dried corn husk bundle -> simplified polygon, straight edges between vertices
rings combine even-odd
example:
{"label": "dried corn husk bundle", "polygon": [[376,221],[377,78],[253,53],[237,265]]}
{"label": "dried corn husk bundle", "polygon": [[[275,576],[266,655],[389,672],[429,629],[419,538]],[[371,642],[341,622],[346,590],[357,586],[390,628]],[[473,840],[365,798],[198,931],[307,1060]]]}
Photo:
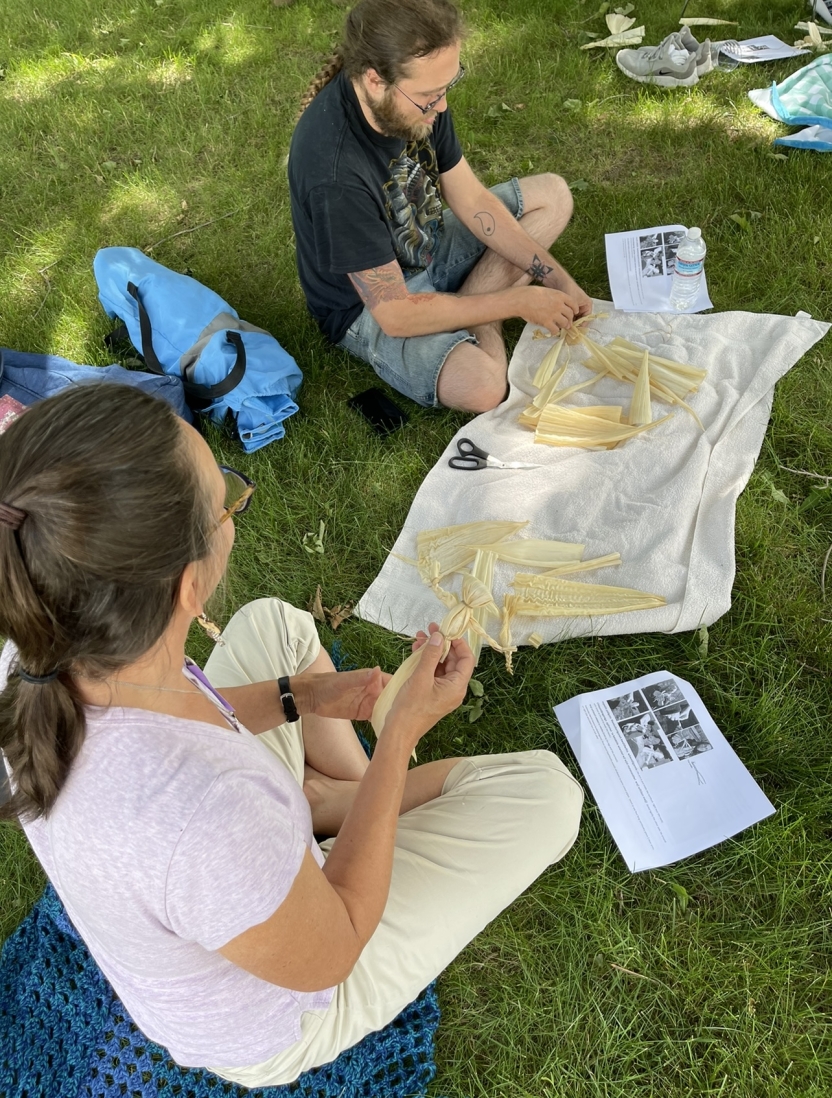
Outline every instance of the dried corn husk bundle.
{"label": "dried corn husk bundle", "polygon": [[[474,575],[467,573],[463,577],[461,598],[437,585],[432,588],[449,609],[439,627],[445,641],[440,659],[446,659],[452,641],[471,631],[498,651],[502,651],[501,646],[491,638],[476,619],[476,613],[481,610],[490,616],[499,617],[499,612],[493,601],[490,585],[486,585]],[[399,692],[411,676],[420,658],[421,649],[410,655],[397,670],[376,701],[371,718],[371,724],[377,736],[381,734],[387,716]]]}
{"label": "dried corn husk bundle", "polygon": [[483,546],[512,536],[525,526],[528,522],[484,521],[456,525],[422,532],[417,535],[417,559],[415,563],[423,580],[431,587],[445,576],[466,569],[473,561],[477,545]]}
{"label": "dried corn husk bundle", "polygon": [[808,32],[807,36],[794,42],[795,48],[809,48],[817,50],[826,50],[832,48],[832,43],[825,42],[821,36],[821,29],[816,23],[809,21],[806,28]]}
{"label": "dried corn husk bundle", "polygon": [[597,569],[603,567],[615,566],[621,563],[620,554],[616,552],[601,557],[575,561],[566,561],[546,570],[541,574],[545,577],[558,576]]}
{"label": "dried corn husk bundle", "polygon": [[[658,399],[685,409],[703,430],[701,421],[695,411],[684,401],[683,397],[696,390],[706,374],[705,370],[650,354],[648,350],[648,363],[650,392]],[[590,357],[581,364],[594,371],[609,375],[618,380],[636,383],[646,350],[618,337],[603,347],[578,330],[574,337],[584,344],[590,352]]]}
{"label": "dried corn husk bundle", "polygon": [[663,597],[627,588],[603,585],[584,584],[559,578],[517,573],[514,582],[515,594],[512,609],[515,616],[550,617],[570,617],[604,615],[640,609],[650,609],[665,605],[667,601]]}
{"label": "dried corn husk bundle", "polygon": [[467,631],[471,630],[492,646],[499,649],[499,645],[491,639],[475,618],[475,611],[482,610],[494,617],[499,616],[499,611],[493,601],[491,589],[469,572],[463,576],[461,597],[440,588],[435,588],[436,592],[449,609],[440,626],[440,631],[446,639],[441,658],[444,660],[450,648],[450,641],[462,637]]}
{"label": "dried corn husk bundle", "polygon": [[597,48],[618,48],[639,45],[643,40],[645,33],[645,25],[640,27],[628,29],[620,33],[615,33],[603,39],[589,42],[581,46],[580,50],[585,50]]}
{"label": "dried corn husk bundle", "polygon": [[621,408],[617,406],[606,406],[586,408],[564,408],[557,405],[549,405],[541,412],[535,434],[535,442],[555,446],[576,447],[597,450],[610,448],[664,422],[668,416],[641,426],[632,426],[619,423]]}
{"label": "dried corn husk bundle", "polygon": [[632,28],[636,21],[635,17],[613,12],[605,15],[605,20],[609,30],[612,35],[620,34]]}

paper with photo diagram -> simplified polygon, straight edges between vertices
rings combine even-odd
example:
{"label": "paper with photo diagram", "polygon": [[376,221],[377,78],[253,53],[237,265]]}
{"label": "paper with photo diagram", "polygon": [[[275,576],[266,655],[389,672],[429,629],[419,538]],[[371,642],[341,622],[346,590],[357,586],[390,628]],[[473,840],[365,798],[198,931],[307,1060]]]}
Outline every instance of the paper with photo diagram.
{"label": "paper with photo diagram", "polygon": [[634,872],[665,866],[713,846],[774,813],[773,806],[723,736],[690,683],[664,670],[610,688],[580,695],[554,708],[555,714],[578,761],[604,819],[629,869]]}
{"label": "paper with photo diagram", "polygon": [[[666,225],[604,235],[610,289],[616,309],[629,312],[676,312],[669,305],[676,251],[688,231],[683,225]],[[704,270],[698,294],[687,313],[697,313],[713,307],[708,294],[706,276]]]}

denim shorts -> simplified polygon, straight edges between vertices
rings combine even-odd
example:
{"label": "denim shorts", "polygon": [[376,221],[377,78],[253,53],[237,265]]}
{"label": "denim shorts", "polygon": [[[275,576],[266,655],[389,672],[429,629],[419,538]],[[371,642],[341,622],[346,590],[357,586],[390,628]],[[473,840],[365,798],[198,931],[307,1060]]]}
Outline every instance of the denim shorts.
{"label": "denim shorts", "polygon": [[[368,309],[364,308],[338,345],[370,364],[377,374],[394,389],[425,407],[438,407],[437,388],[439,374],[450,352],[460,343],[468,341],[476,344],[476,338],[466,329],[405,338],[386,336]],[[410,293],[438,292],[456,293],[487,248],[447,209],[444,214],[444,225],[431,266],[405,279]],[[518,180],[513,178],[490,189],[517,219],[523,215],[523,199]]]}

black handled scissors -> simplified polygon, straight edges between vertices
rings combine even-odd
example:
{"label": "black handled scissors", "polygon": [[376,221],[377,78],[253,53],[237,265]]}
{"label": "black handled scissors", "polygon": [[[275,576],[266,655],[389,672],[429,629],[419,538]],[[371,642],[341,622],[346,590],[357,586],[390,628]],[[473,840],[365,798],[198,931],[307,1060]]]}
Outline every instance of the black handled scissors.
{"label": "black handled scissors", "polygon": [[479,447],[468,438],[460,438],[456,443],[458,454],[451,457],[448,462],[450,468],[471,471],[487,468],[514,469],[525,469],[541,467],[539,465],[520,462],[505,462],[493,457]]}

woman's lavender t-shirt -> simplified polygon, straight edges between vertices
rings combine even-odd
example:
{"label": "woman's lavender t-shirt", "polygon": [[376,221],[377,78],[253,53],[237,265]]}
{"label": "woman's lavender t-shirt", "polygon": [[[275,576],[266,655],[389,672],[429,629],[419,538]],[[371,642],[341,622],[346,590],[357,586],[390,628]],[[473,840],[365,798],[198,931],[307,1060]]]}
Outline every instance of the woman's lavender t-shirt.
{"label": "woman's lavender t-shirt", "polygon": [[[132,708],[88,709],[86,739],[51,813],[24,826],[31,845],[93,956],[146,1036],[165,1046],[181,1066],[254,1066],[298,1041],[302,1011],[328,1007],[334,990],[310,993],[287,990],[254,977],[215,952],[234,937],[268,918],[286,898],[308,848],[321,866],[324,858],[312,835],[311,811],[299,785],[271,751],[243,728],[238,731]],[[16,652],[9,642],[0,655],[0,690]]]}

